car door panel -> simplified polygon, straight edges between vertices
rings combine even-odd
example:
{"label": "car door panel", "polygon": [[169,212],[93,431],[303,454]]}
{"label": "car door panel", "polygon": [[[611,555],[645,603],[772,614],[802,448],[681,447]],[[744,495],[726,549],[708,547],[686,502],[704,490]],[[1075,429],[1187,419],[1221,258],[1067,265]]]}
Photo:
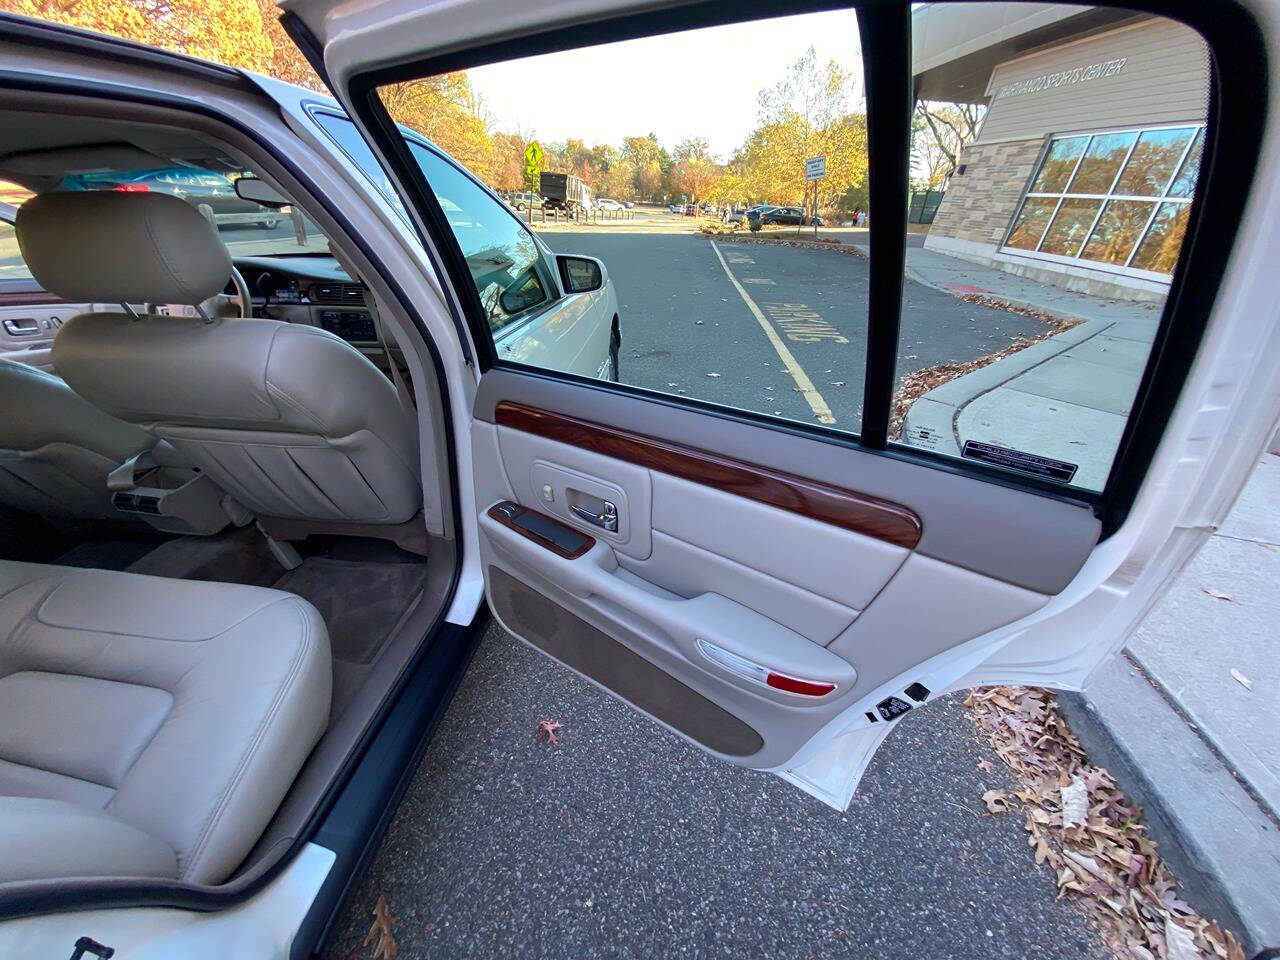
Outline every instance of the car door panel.
{"label": "car door panel", "polygon": [[[1040,609],[1052,591],[1034,590],[953,562],[964,546],[957,532],[944,529],[934,545],[948,560],[925,554],[933,515],[964,505],[969,479],[950,475],[908,504],[879,495],[918,488],[905,481],[919,466],[876,469],[887,460],[841,451],[864,467],[818,478],[822,458],[791,461],[790,471],[761,463],[786,463],[785,434],[686,410],[660,434],[663,405],[494,369],[480,381],[472,449],[486,452],[475,476],[482,559],[492,610],[504,628],[727,761],[758,768],[786,770],[813,737],[844,713],[866,729],[885,720],[867,709],[866,697],[899,696],[932,669],[930,659]],[[491,505],[506,498],[539,511],[593,539],[592,547],[573,559],[555,555],[486,515]],[[1082,565],[1098,529],[1089,511],[1036,496],[1049,515],[1021,532],[1080,544],[1074,558]],[[574,482],[616,491],[621,543],[565,508]],[[1016,539],[1014,527],[1037,511],[970,512],[967,544]],[[748,669],[835,686],[819,697],[770,687]],[[1042,582],[1058,571],[1044,568],[1021,572],[1021,579]],[[608,419],[608,428],[566,412],[574,407]],[[696,448],[684,438],[713,439],[697,427],[715,425],[714,442]],[[547,498],[539,476],[565,476]],[[746,671],[726,666],[716,649],[749,665]],[[531,406],[534,399],[556,403],[558,411]],[[859,482],[837,487],[831,479],[854,476]],[[713,468],[714,483],[690,478]],[[936,670],[926,677],[932,685],[946,683]]]}

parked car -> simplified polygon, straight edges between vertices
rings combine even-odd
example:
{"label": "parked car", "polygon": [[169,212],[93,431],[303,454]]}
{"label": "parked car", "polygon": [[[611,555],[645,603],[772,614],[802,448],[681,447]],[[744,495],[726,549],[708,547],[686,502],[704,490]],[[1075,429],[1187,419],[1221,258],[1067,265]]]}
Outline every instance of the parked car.
{"label": "parked car", "polygon": [[668,212],[675,214],[683,214],[683,204],[675,202],[668,204]]}
{"label": "parked car", "polygon": [[604,210],[615,211],[625,209],[625,205],[616,200],[609,198],[596,198],[594,201],[595,205]]}
{"label": "parked car", "polygon": [[621,201],[623,206],[628,209],[634,208],[635,204],[633,201],[627,200],[623,200],[625,201]]}
{"label": "parked car", "polygon": [[541,209],[543,205],[543,199],[538,193],[527,191],[521,191],[513,194],[507,202],[518,211],[522,212],[532,210]]}
{"label": "parked car", "polygon": [[65,177],[59,188],[70,191],[89,190],[105,190],[134,193],[157,192],[177,196],[198,209],[206,209],[218,225],[244,225],[273,229],[288,216],[277,210],[238,197],[233,181],[220,173],[185,167],[118,172],[77,174]]}

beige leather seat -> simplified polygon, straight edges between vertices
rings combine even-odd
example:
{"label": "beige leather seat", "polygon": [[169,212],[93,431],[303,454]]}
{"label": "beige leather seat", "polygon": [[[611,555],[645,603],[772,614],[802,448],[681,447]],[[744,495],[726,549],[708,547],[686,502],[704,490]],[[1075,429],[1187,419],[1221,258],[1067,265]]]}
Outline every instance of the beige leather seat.
{"label": "beige leather seat", "polygon": [[139,427],[107,415],[74,392],[60,378],[26,365],[0,358],[0,461],[0,502],[41,516],[93,520],[125,517],[113,509],[106,479],[110,471],[134,455],[152,447],[156,440]]}
{"label": "beige leather seat", "polygon": [[[73,390],[103,411],[140,426],[169,443],[257,516],[361,524],[397,524],[419,511],[422,493],[410,424],[391,382],[353,346],[319,328],[270,320],[143,315],[140,319],[123,312],[83,314],[64,324],[54,340],[53,363]],[[213,226],[181,199],[158,193],[71,192],[40,195],[21,206],[15,226],[24,259],[41,286],[69,300],[130,303],[198,304],[224,289],[232,269],[230,257]]]}
{"label": "beige leather seat", "polygon": [[326,725],[330,705],[331,665],[326,626],[313,606],[291,593],[237,585],[163,579],[132,574],[0,561],[0,883],[74,876],[152,876],[214,884],[227,878],[256,842]]}

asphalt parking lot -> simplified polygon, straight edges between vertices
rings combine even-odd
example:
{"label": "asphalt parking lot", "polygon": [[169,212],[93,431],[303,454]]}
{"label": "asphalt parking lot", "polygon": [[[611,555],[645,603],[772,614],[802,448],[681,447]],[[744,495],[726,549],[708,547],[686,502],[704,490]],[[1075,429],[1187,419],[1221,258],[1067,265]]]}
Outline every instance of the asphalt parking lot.
{"label": "asphalt parking lot", "polygon": [[[866,346],[868,263],[859,256],[825,250],[740,243],[691,232],[642,232],[608,226],[543,232],[543,237],[557,252],[586,254],[602,259],[617,290],[622,328],[621,379],[629,384],[807,422],[827,409],[834,427],[856,431],[860,422]],[[906,280],[897,376],[945,361],[963,361],[991,354],[1017,337],[1041,334],[1046,327],[1039,319],[964,302],[953,295]],[[812,385],[814,393],[804,392],[752,310],[755,304]]]}
{"label": "asphalt parking lot", "polygon": [[[875,757],[848,812],[839,814],[772,775],[745,770],[709,757],[493,626],[488,631],[365,877],[340,919],[328,956],[335,960],[373,957],[373,945],[363,945],[377,898],[387,897],[400,958],[484,958],[841,957],[874,958],[1102,958],[1110,956],[1076,910],[1058,899],[1052,872],[1034,865],[1019,815],[987,815],[980,796],[988,789],[1011,787],[1002,766],[983,774],[978,760],[995,758],[957,698],[944,698],[904,718]],[[535,741],[535,727],[544,718],[563,723],[556,747]]]}

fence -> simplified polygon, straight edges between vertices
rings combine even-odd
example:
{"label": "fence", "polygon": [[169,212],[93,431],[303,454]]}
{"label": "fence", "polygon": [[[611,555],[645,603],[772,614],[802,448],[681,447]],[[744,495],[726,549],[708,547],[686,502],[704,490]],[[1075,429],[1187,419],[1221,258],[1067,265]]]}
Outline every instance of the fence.
{"label": "fence", "polygon": [[913,191],[910,196],[908,208],[908,223],[931,224],[942,201],[945,191]]}
{"label": "fence", "polygon": [[519,214],[528,222],[543,222],[575,221],[581,223],[597,223],[615,220],[633,220],[636,212],[632,209],[606,210],[593,205],[590,211],[579,210],[574,214],[560,208],[543,205],[535,209],[527,208]]}

